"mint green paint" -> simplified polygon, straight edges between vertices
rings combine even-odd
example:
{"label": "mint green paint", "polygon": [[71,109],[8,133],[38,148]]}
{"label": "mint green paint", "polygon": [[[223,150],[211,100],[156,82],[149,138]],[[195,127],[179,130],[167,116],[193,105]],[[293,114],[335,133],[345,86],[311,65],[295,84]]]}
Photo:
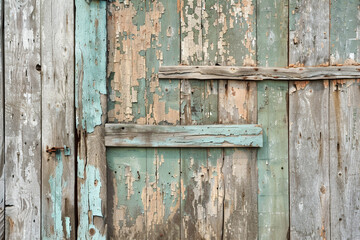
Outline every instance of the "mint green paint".
{"label": "mint green paint", "polygon": [[59,150],[57,151],[56,152],[56,156],[57,166],[56,166],[54,175],[51,175],[49,179],[49,183],[51,191],[51,200],[53,205],[52,207],[53,209],[51,215],[53,219],[54,227],[54,234],[53,236],[49,236],[45,235],[43,239],[63,239],[64,234],[63,233],[62,210],[62,193],[63,185],[62,181],[63,173],[63,165],[62,154],[60,150]]}
{"label": "mint green paint", "polygon": [[77,176],[80,178],[84,179],[84,173],[85,167],[84,160],[79,158],[79,155],[77,158]]}
{"label": "mint green paint", "polygon": [[70,239],[71,233],[71,228],[70,217],[65,217],[65,221],[66,233],[66,238],[69,239]]}
{"label": "mint green paint", "polygon": [[[288,235],[289,225],[288,160],[288,130],[287,103],[288,83],[275,81],[262,81],[257,83],[258,95],[258,123],[263,125],[264,141],[264,146],[258,150],[257,156],[258,176],[258,210],[259,232],[259,239],[287,239]],[[259,66],[266,67],[287,67],[288,51],[288,2],[280,0],[269,1],[263,0],[257,0],[257,58]]]}
{"label": "mint green paint", "polygon": [[76,0],[76,31],[75,35],[76,45],[75,53],[76,59],[76,69],[75,73],[76,79],[76,107],[81,109],[81,115],[79,120],[77,117],[77,121],[81,121],[82,127],[84,129],[89,133],[93,132],[96,125],[101,125],[102,109],[100,99],[101,94],[106,94],[106,57],[107,45],[106,40],[107,36],[106,29],[106,1],[93,1],[89,4],[84,0]]}
{"label": "mint green paint", "polygon": [[[99,169],[91,165],[86,165],[86,173],[87,175],[86,180],[80,187],[80,206],[79,210],[80,220],[78,230],[78,239],[105,239],[106,237],[101,235],[96,227],[92,224],[95,216],[103,217],[101,209],[101,205],[100,190],[102,185],[100,175]],[[95,233],[95,235],[90,236],[90,231],[92,228]],[[91,216],[89,216],[89,212],[91,212]],[[90,223],[89,222],[89,217],[91,218]]]}

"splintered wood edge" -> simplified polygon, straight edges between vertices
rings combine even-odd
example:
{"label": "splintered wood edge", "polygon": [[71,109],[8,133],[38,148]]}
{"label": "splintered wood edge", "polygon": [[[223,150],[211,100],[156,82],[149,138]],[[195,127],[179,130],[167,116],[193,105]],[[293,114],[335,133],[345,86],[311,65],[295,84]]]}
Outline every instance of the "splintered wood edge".
{"label": "splintered wood edge", "polygon": [[110,147],[159,147],[174,148],[179,147],[183,148],[190,147],[247,147],[263,147],[263,132],[261,126],[255,124],[233,125],[192,125],[184,126],[146,125],[124,124],[106,124],[105,129],[105,146]]}
{"label": "splintered wood edge", "polygon": [[220,66],[163,66],[159,68],[159,79],[185,79],[208,80],[248,80],[259,81],[263,80],[298,81],[322,80],[337,79],[353,79],[360,78],[360,66],[340,66],[318,67],[303,67],[285,68],[263,67],[242,67]]}

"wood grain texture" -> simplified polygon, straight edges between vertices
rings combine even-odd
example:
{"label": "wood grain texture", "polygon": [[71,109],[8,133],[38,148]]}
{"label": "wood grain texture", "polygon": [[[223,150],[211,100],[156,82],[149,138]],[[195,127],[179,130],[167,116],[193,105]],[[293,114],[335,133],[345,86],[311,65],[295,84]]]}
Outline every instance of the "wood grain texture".
{"label": "wood grain texture", "polygon": [[5,239],[28,239],[31,235],[31,239],[40,239],[41,181],[41,88],[40,72],[35,68],[40,62],[40,1],[30,0],[23,2],[7,0],[4,5],[5,11],[4,34],[5,74],[5,120],[6,124],[5,133],[5,157],[6,161],[5,172],[5,189],[12,191],[6,191],[5,204],[6,228]]}
{"label": "wood grain texture", "polygon": [[[329,80],[310,82],[290,82],[289,89],[289,152],[290,186],[290,238],[295,239],[313,238],[324,239],[330,239],[330,196],[329,173],[329,133],[328,129],[329,119]],[[329,1],[290,0],[290,14],[289,18],[290,32],[290,41],[289,58],[290,64],[299,64],[309,66],[324,64],[329,64]]]}
{"label": "wood grain texture", "polygon": [[[155,125],[171,125],[180,123],[179,103],[180,99],[180,80],[158,80],[158,70],[160,63],[179,65],[180,57],[180,14],[177,1],[155,0],[157,1],[126,1],[114,2],[109,5],[108,23],[109,53],[109,98],[108,105],[109,122],[118,122]],[[132,169],[141,164],[146,164],[146,181],[142,182],[136,187],[135,194],[130,196],[130,200],[136,197],[136,191],[140,192],[144,199],[142,207],[144,211],[136,212],[137,216],[130,216],[124,223],[123,227],[119,229],[119,207],[109,197],[109,204],[117,213],[110,218],[110,226],[115,229],[110,232],[110,238],[126,238],[131,231],[131,236],[139,239],[180,238],[180,162],[179,149],[151,149],[139,148],[140,151],[146,150],[147,156],[144,161],[141,157],[134,155]],[[127,164],[127,159],[118,159],[116,164]],[[130,205],[128,211],[135,211],[136,205]],[[110,168],[108,176],[114,176],[114,172]],[[169,165],[173,168],[170,176],[168,169]],[[126,206],[126,202],[121,202],[120,206]],[[171,191],[166,187],[171,185]],[[137,222],[130,220],[138,218]],[[138,228],[139,224],[145,228]]]}
{"label": "wood grain texture", "polygon": [[[232,80],[252,80],[257,81],[266,80],[289,81],[293,80],[300,81],[307,81],[327,79],[351,79],[360,77],[360,67],[358,66],[307,67],[286,68],[266,67],[241,67],[219,66],[160,66],[159,78],[178,79],[183,79],[206,80],[212,79],[225,80],[227,79]],[[269,64],[269,60],[267,56],[267,60],[262,61],[266,64]],[[286,60],[286,56],[282,55],[284,60]],[[283,64],[285,67],[287,64]]]}
{"label": "wood grain texture", "polygon": [[[223,209],[223,177],[221,171],[223,164],[223,156],[222,149],[181,149],[181,211],[182,223],[181,228],[182,232],[181,239],[219,239],[222,235]],[[196,64],[215,65],[217,60],[219,35],[218,26],[218,16],[219,6],[218,1],[214,0],[207,1],[201,0],[191,1],[185,0],[181,0],[181,60],[182,64],[192,65]],[[218,122],[218,82],[211,79],[205,81],[193,81],[181,80],[181,125],[194,125],[213,124]]]}
{"label": "wood grain texture", "polygon": [[255,125],[214,125],[180,126],[159,126],[120,124],[107,124],[105,131],[105,145],[109,147],[183,147],[181,148],[190,147],[262,147],[263,139],[261,126]]}
{"label": "wood grain texture", "polygon": [[[3,35],[3,31],[1,31],[0,36],[0,93],[0,148],[0,239],[5,239],[5,183],[4,166],[5,162],[4,155],[4,147],[5,137],[4,133],[5,129],[4,120],[4,78],[3,79],[4,73],[4,68]],[[3,19],[3,1],[0,4],[0,18]],[[3,21],[0,21],[0,29],[3,29]]]}
{"label": "wood grain texture", "polygon": [[[258,203],[259,239],[289,239],[289,225],[288,158],[288,82],[263,81],[257,83],[258,99],[258,123],[262,123],[264,134],[264,147],[259,149],[257,153],[258,179]],[[287,61],[288,51],[287,47],[288,39],[288,2],[283,0],[271,1],[257,0],[257,60],[259,66],[268,67],[284,67],[288,65]]]}
{"label": "wood grain texture", "polygon": [[76,11],[75,22],[75,43],[76,47],[75,52],[75,82],[76,86],[75,93],[77,141],[77,178],[78,216],[77,239],[107,239],[107,226],[105,222],[107,211],[107,205],[106,150],[104,142],[104,125],[106,117],[106,53],[107,49],[106,38],[106,2],[102,1],[93,1],[89,4],[84,0],[75,0]]}
{"label": "wood grain texture", "polygon": [[[355,80],[344,80],[330,81],[330,114],[329,118],[330,144],[330,168],[331,216],[331,239],[355,239],[360,238],[360,232],[358,227],[360,223],[359,210],[360,205],[359,186],[360,179],[359,174],[359,141],[360,131],[359,126],[360,100],[360,82],[358,78]],[[355,0],[343,2],[341,1],[332,1],[331,6],[331,27],[330,36],[331,46],[330,50],[331,56],[331,64],[351,64],[355,62],[360,62],[360,41],[359,37],[360,29],[360,21],[359,2]]]}
{"label": "wood grain texture", "polygon": [[[73,0],[61,1],[63,2],[42,0],[41,5],[41,59],[42,81],[42,185],[42,237],[45,239],[74,239],[76,230],[75,217],[76,200],[74,196],[75,188],[75,181],[76,175],[74,166],[75,160],[74,93],[74,51],[75,47],[74,42],[74,4]],[[55,153],[46,153],[46,148],[65,146],[70,149],[70,155],[64,153],[64,151],[58,151]]]}
{"label": "wood grain texture", "polygon": [[[223,239],[237,239],[240,235],[245,239],[256,239],[258,235],[257,190],[257,178],[256,151],[248,149],[230,148],[224,149],[224,165],[222,171],[224,178],[224,220]],[[219,55],[218,64],[222,66],[256,66],[256,1],[252,0],[244,1],[223,1],[219,2]],[[219,124],[248,124],[257,123],[257,96],[256,83],[244,81],[242,82],[230,80],[219,80]]]}

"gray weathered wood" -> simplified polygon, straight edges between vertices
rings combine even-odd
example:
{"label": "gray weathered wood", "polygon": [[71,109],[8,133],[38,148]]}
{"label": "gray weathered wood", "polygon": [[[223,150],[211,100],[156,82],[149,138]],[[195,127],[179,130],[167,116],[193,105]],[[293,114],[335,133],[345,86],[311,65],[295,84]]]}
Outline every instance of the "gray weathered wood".
{"label": "gray weathered wood", "polygon": [[[329,158],[329,80],[309,82],[290,82],[289,89],[289,156],[290,190],[290,239],[330,239],[330,213]],[[289,32],[290,36],[289,63],[307,66],[311,66],[329,63],[329,0],[290,0]]]}
{"label": "gray weathered wood", "polygon": [[296,67],[286,68],[264,67],[242,67],[220,66],[165,66],[160,67],[159,78],[174,79],[183,79],[212,80],[216,79],[223,80],[227,79],[232,80],[253,80],[257,81],[266,80],[282,80],[286,81],[293,80],[299,81],[304,80],[308,81],[312,80],[331,79],[347,79],[360,78],[360,66],[345,66],[313,67]]}
{"label": "gray weathered wood", "polygon": [[105,145],[109,147],[178,147],[262,147],[263,140],[261,127],[256,125],[208,125],[186,126],[168,126],[160,125],[156,126],[152,125],[114,124],[106,124],[105,133]]}
{"label": "gray weathered wood", "polygon": [[[4,58],[3,51],[3,30],[0,33],[0,239],[4,239],[5,235],[5,211],[4,213],[5,205],[5,192],[4,169],[4,116],[4,81],[3,76],[4,72],[3,65],[4,61],[3,56]],[[3,19],[3,0],[0,3],[0,19]],[[3,21],[0,21],[0,29],[3,29]]]}
{"label": "gray weathered wood", "polygon": [[[75,219],[75,210],[76,202],[74,194],[75,190],[75,159],[74,126],[75,122],[74,115],[74,38],[74,0],[59,1],[55,0],[41,0],[41,59],[42,81],[42,185],[42,237],[48,239],[75,239],[76,228]],[[46,148],[57,147],[63,147],[65,144],[70,150],[70,155],[64,153],[64,151],[59,151],[55,153],[46,153]]]}
{"label": "gray weathered wood", "polygon": [[41,203],[40,199],[41,187],[41,98],[41,80],[39,68],[40,64],[40,1],[32,0],[22,1],[6,0],[4,5],[5,11],[4,33],[5,75],[5,120],[6,124],[5,133],[5,157],[6,161],[5,172],[6,195],[5,199],[6,231],[6,239],[40,239],[40,217]]}

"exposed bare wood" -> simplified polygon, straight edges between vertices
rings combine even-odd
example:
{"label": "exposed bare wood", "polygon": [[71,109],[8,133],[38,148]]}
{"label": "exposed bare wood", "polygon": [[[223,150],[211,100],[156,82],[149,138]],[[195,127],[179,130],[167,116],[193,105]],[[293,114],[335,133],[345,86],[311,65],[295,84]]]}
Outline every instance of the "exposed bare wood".
{"label": "exposed bare wood", "polygon": [[22,1],[6,0],[4,5],[5,11],[4,22],[5,86],[5,120],[6,124],[5,133],[5,183],[6,195],[5,199],[6,231],[6,239],[40,239],[41,209],[41,105],[40,48],[40,1],[32,0]]}
{"label": "exposed bare wood", "polygon": [[[75,161],[74,125],[75,121],[74,116],[74,42],[74,0],[59,1],[55,0],[41,0],[41,59],[42,81],[42,193],[42,237],[46,239],[75,239],[76,226],[75,221],[75,212],[76,202],[74,194],[75,190],[75,169],[74,165]],[[53,147],[63,147],[66,146],[66,150],[59,150],[53,153],[47,153],[45,149]]]}
{"label": "exposed bare wood", "polygon": [[106,124],[105,137],[105,145],[113,147],[117,146],[120,147],[262,147],[262,130],[260,126],[254,125],[213,125],[181,126],[165,126],[161,125],[157,126],[150,125],[116,124]]}
{"label": "exposed bare wood", "polygon": [[279,80],[290,81],[288,80],[304,81],[328,79],[347,79],[360,78],[360,66],[340,66],[318,67],[274,68],[276,67],[242,67],[220,66],[161,66],[159,72],[159,78],[174,79],[181,79],[212,80],[216,79],[221,80],[252,80],[256,81],[267,80]]}

